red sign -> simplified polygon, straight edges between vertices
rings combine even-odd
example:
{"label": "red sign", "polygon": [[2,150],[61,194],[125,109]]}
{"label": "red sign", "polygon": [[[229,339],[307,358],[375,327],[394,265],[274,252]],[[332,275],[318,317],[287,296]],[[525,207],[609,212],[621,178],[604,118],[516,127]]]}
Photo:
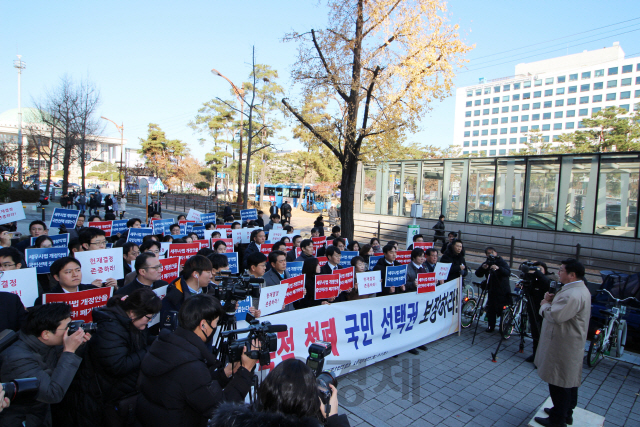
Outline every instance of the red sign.
{"label": "red sign", "polygon": [[234,252],[234,249],[233,240],[229,238],[213,238],[215,239],[211,239],[211,248],[214,249],[215,244],[219,241],[221,241],[225,243],[226,249],[226,253],[230,253]]}
{"label": "red sign", "polygon": [[163,267],[162,272],[161,279],[169,283],[170,283],[179,276],[179,271],[180,257],[171,257],[164,259],[160,259],[160,262]]}
{"label": "red sign", "polygon": [[286,249],[287,252],[292,250],[293,248],[293,243],[289,242],[290,243],[285,243]]}
{"label": "red sign", "polygon": [[328,275],[319,275],[315,276],[315,300],[318,300],[334,298],[338,296],[340,291],[340,280],[338,274],[332,274]]}
{"label": "red sign", "polygon": [[103,230],[105,233],[106,237],[111,237],[112,221],[95,221],[93,222],[89,222],[88,225],[90,227],[97,228]]}
{"label": "red sign", "polygon": [[342,269],[338,270],[334,270],[334,274],[338,274],[340,278],[340,291],[348,291],[352,289],[354,285],[354,267],[349,267]]}
{"label": "red sign", "polygon": [[43,294],[43,304],[63,302],[71,306],[71,316],[72,320],[82,320],[86,322],[92,322],[92,312],[93,308],[106,306],[107,302],[112,295],[114,287],[106,286],[105,287],[70,293],[54,294]]}
{"label": "red sign", "polygon": [[216,230],[222,231],[220,230],[222,229],[226,230],[226,236],[227,238],[231,238],[232,234],[231,225],[216,225]]}
{"label": "red sign", "polygon": [[324,246],[326,242],[326,237],[322,236],[323,237],[312,237],[312,239],[314,246],[314,250],[317,256],[318,249]]}
{"label": "red sign", "polygon": [[302,252],[302,248],[298,247],[296,247],[295,250],[296,259],[300,256]]}
{"label": "red sign", "polygon": [[319,257],[317,258],[319,262],[319,266],[322,267],[327,264],[328,260],[328,258],[326,257]]}
{"label": "red sign", "polygon": [[272,251],[273,245],[274,244],[270,244],[262,243],[264,244],[260,245],[260,252],[265,255],[268,256],[271,251]]}
{"label": "red sign", "polygon": [[398,251],[396,257],[396,261],[397,261],[402,265],[407,265],[411,263],[411,251]]}
{"label": "red sign", "polygon": [[413,249],[420,248],[426,251],[426,249],[432,248],[434,247],[434,243],[432,242],[417,242],[413,243]]}
{"label": "red sign", "polygon": [[194,240],[193,243],[199,243],[200,245],[200,249],[204,248],[208,248],[210,247],[210,243],[209,240],[203,239],[205,240]]}
{"label": "red sign", "polygon": [[305,279],[305,275],[301,275],[292,278],[286,279],[281,281],[280,284],[288,284],[287,292],[285,298],[284,305],[289,304],[299,300],[304,297]]}
{"label": "red sign", "polygon": [[173,244],[173,243],[169,245],[169,252],[168,257],[182,257],[180,261],[180,265],[183,266],[186,262],[187,259],[197,254],[200,248],[200,243],[183,243]]}
{"label": "red sign", "polygon": [[384,253],[382,252],[380,253],[374,253],[374,256],[384,256]]}
{"label": "red sign", "polygon": [[435,292],[436,284],[436,272],[430,273],[419,273],[416,280],[417,290],[418,294],[430,292]]}
{"label": "red sign", "polygon": [[177,224],[182,225],[186,225],[188,223],[194,223],[197,221],[189,220],[181,220],[177,222],[179,223]]}

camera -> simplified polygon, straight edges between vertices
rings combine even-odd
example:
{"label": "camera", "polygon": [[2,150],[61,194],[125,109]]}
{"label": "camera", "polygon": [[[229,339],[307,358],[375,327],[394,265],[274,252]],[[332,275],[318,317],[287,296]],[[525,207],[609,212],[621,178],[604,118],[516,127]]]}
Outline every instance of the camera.
{"label": "camera", "polygon": [[93,333],[97,331],[97,323],[86,323],[82,320],[77,320],[75,321],[71,321],[68,326],[68,335],[71,335],[76,332],[81,328],[82,328],[85,333]]}
{"label": "camera", "polygon": [[[252,320],[248,328],[222,332],[221,336],[230,340],[238,334],[248,333],[247,337],[230,341],[223,342],[220,347],[220,354],[227,355],[230,363],[240,361],[242,356],[243,352],[252,359],[259,361],[260,365],[264,366],[270,364],[270,353],[277,351],[277,332],[283,332],[287,330],[287,325],[273,325],[269,322],[263,322],[261,323],[257,320]],[[254,340],[258,341],[259,350],[252,350],[252,344]],[[245,346],[247,350],[245,353]]]}
{"label": "camera", "polygon": [[497,260],[497,256],[493,255],[487,255],[487,257],[484,263],[485,264],[489,267],[496,264]]}
{"label": "camera", "polygon": [[35,399],[39,389],[40,381],[38,378],[34,377],[18,379],[4,383],[1,382],[2,388],[5,392],[5,397],[9,399],[12,404],[16,402],[24,402]]}
{"label": "camera", "polygon": [[240,301],[244,300],[248,297],[256,298],[260,298],[260,284],[265,282],[263,278],[254,278],[247,274],[238,273],[234,274],[228,271],[221,271],[219,276],[214,277],[216,281],[221,282],[219,286],[214,284],[214,295],[219,301],[223,302],[226,307],[235,307],[230,301]]}
{"label": "camera", "polygon": [[307,359],[306,364],[312,371],[316,377],[319,397],[325,406],[327,406],[330,400],[332,392],[329,386],[331,383],[336,389],[338,385],[337,378],[332,373],[323,371],[325,357],[331,353],[331,343],[322,341],[318,341],[310,345],[309,350],[309,355]]}

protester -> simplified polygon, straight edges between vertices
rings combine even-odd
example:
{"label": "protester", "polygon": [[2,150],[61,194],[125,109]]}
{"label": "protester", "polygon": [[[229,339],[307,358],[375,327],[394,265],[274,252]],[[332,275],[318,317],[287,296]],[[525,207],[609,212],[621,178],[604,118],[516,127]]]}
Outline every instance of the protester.
{"label": "protester", "polygon": [[305,239],[300,243],[301,253],[294,261],[305,261],[311,258],[315,258],[315,251],[313,241],[310,239]]}
{"label": "protester", "polygon": [[[311,237],[321,237],[320,230],[320,229],[315,227],[311,229],[310,234],[311,232]],[[324,236],[324,235],[325,234],[321,235]]]}
{"label": "protester", "polygon": [[293,306],[297,309],[307,308],[323,304],[328,305],[330,301],[324,300],[315,300],[315,278],[320,272],[320,267],[318,259],[313,257],[304,260],[302,271],[302,273],[305,277],[305,284],[306,294],[303,299],[295,302]]}
{"label": "protester", "polygon": [[445,217],[446,216],[441,214],[439,217],[438,222],[431,228],[435,230],[434,237],[433,241],[434,243],[440,240],[444,243],[444,238],[445,226],[444,221]]}
{"label": "protester", "polygon": [[[256,278],[262,278],[265,274],[267,270],[267,263],[268,259],[265,255],[260,252],[255,252],[249,256],[246,260],[247,264],[247,269],[250,276]],[[260,297],[256,298],[252,298],[252,306],[250,309],[250,313],[255,317],[259,317],[254,314],[254,311],[257,311],[259,307],[259,303]]]}
{"label": "protester", "polygon": [[214,252],[218,253],[219,254],[223,254],[227,252],[227,247],[225,242],[221,240],[219,240],[214,243]]}
{"label": "protester", "polygon": [[446,282],[461,277],[466,277],[468,270],[466,266],[465,255],[462,240],[455,239],[449,246],[441,258],[440,262],[445,263],[452,263]]}
{"label": "protester", "polygon": [[367,264],[362,256],[357,256],[351,259],[351,264],[354,268],[354,288],[348,293],[346,297],[348,301],[354,300],[375,297],[375,294],[360,295],[358,286],[357,273],[363,273],[367,271]]}
{"label": "protester", "polygon": [[[122,246],[123,258],[123,270],[125,276],[132,271],[132,264],[140,253],[139,246],[135,243],[131,242],[127,242]],[[118,286],[121,287],[123,286],[124,278],[118,280]],[[122,283],[119,281],[122,280]]]}
{"label": "protester", "polygon": [[412,242],[412,244],[407,247],[408,252],[409,251],[414,249],[414,245],[413,243],[421,242],[424,242],[424,236],[421,234],[415,234],[412,238],[413,244]]}
{"label": "protester", "polygon": [[[88,251],[106,249],[106,235],[104,231],[100,229],[91,227],[88,227],[83,229],[79,235],[79,239],[84,251]],[[109,278],[104,282],[100,279],[93,280],[92,284],[97,287],[101,287],[103,283],[107,286],[111,286],[117,289],[117,280],[113,278]]]}
{"label": "protester", "polygon": [[360,250],[360,246],[358,242],[356,241],[351,241],[347,247],[348,251],[354,251],[358,252]]}
{"label": "protester", "polygon": [[249,245],[245,250],[243,257],[243,269],[248,269],[247,260],[253,253],[260,253],[260,247],[266,240],[264,231],[259,229],[254,229],[250,235],[250,239],[251,243]]}
{"label": "protester", "polygon": [[121,288],[114,294],[122,296],[132,294],[136,289],[147,288],[156,289],[169,284],[165,281],[161,280],[162,272],[162,265],[158,257],[153,254],[147,253],[142,253],[137,256],[135,260],[135,272],[137,273],[135,278],[132,282]]}
{"label": "protester", "polygon": [[449,244],[451,244],[451,242],[457,238],[457,233],[453,232],[449,232],[448,235],[448,240],[444,241],[441,249],[441,253],[445,253],[447,249]]}
{"label": "protester", "polygon": [[511,271],[508,264],[499,256],[493,247],[486,247],[485,252],[487,259],[475,272],[476,277],[485,277],[484,285],[487,289],[488,297],[486,307],[488,327],[485,332],[493,332],[496,324],[496,318],[502,313],[504,306],[509,304],[511,289],[509,279]]}
{"label": "protester", "polygon": [[10,231],[7,227],[0,226],[0,248],[6,247],[10,247],[11,245],[11,238]]}
{"label": "protester", "polygon": [[48,233],[47,227],[44,221],[36,220],[31,222],[29,226],[29,230],[30,236],[25,238],[16,244],[15,247],[18,250],[24,255],[25,249],[30,246],[30,238],[31,237],[38,237],[42,235],[47,235]]}
{"label": "protester", "polygon": [[406,284],[405,286],[406,292],[417,292],[417,286],[416,281],[417,279],[417,275],[423,273],[427,273],[427,271],[422,264],[425,262],[425,254],[423,248],[416,248],[411,251],[411,262],[407,266]]}
{"label": "protester", "polygon": [[26,320],[27,312],[19,296],[13,293],[1,291],[0,294],[0,307],[2,308],[0,311],[0,332],[9,329],[17,332],[19,330]]}
{"label": "protester", "polygon": [[274,224],[279,224],[281,219],[280,215],[276,213],[270,215],[270,222],[266,225],[264,227],[264,231],[269,231],[273,229],[274,228]]}
{"label": "protester", "polygon": [[318,236],[324,236],[324,224],[322,215],[319,215],[316,219],[313,224],[313,227],[317,230],[318,234]]}
{"label": "protester", "polygon": [[[95,281],[91,284],[82,284],[82,278],[81,263],[74,258],[68,257],[64,257],[58,259],[51,264],[50,269],[50,276],[52,280],[52,285],[50,289],[46,290],[46,293],[72,293],[96,288],[104,286],[102,281]],[[43,297],[41,293],[36,300],[35,305],[41,305],[43,302]]]}
{"label": "protester", "polygon": [[373,238],[370,240],[370,244],[373,249],[375,253],[380,253],[382,252],[382,248],[380,244],[379,239],[375,238]]}
{"label": "protester", "polygon": [[373,269],[373,271],[381,271],[382,291],[376,295],[379,296],[384,296],[396,293],[402,292],[406,289],[404,285],[400,287],[397,291],[395,287],[385,287],[385,283],[386,269],[389,266],[396,266],[401,264],[396,260],[397,252],[396,247],[391,244],[386,244],[382,249],[384,256],[378,260],[376,264]]}
{"label": "protester", "polygon": [[162,302],[161,316],[163,319],[169,311],[179,311],[185,301],[194,296],[200,294],[213,294],[213,288],[209,286],[210,282],[213,277],[211,261],[206,257],[199,255],[195,255],[187,260],[183,268],[181,275],[168,286],[166,295]]}
{"label": "protester", "polygon": [[365,264],[365,271],[369,271],[369,262],[370,256],[374,256],[374,251],[372,246],[368,244],[366,244],[361,247],[359,251],[359,255],[363,260]]}
{"label": "protester", "polygon": [[[279,285],[281,281],[290,278],[289,274],[286,270],[287,263],[286,258],[286,254],[282,251],[276,250],[269,253],[268,260],[271,267],[264,275],[264,287],[274,286]],[[282,311],[278,312],[285,312],[294,310],[293,303],[287,305],[283,305]]]}
{"label": "protester", "polygon": [[435,272],[435,268],[438,261],[438,252],[436,249],[432,248],[428,248],[425,252],[425,260],[423,264],[422,264],[426,271],[430,273],[431,272]]}
{"label": "protester", "polygon": [[292,241],[293,246],[292,250],[288,251],[287,254],[287,262],[293,262],[297,259],[296,252],[296,248],[300,247],[300,243],[302,242],[302,237],[299,235],[294,235]]}

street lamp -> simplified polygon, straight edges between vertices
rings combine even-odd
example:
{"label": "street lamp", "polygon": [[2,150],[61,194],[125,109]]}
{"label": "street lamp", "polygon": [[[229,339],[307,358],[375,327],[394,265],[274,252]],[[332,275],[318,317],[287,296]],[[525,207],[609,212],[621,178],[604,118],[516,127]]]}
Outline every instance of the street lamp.
{"label": "street lamp", "polygon": [[238,87],[225,76],[215,69],[212,69],[211,72],[215,75],[224,78],[232,87],[241,106],[241,117],[240,124],[241,122],[240,138],[239,155],[238,178],[238,191],[237,202],[238,204],[242,202],[241,194],[242,180],[242,166],[243,144],[243,133],[244,105],[244,90]]}
{"label": "street lamp", "polygon": [[22,121],[21,98],[21,74],[23,69],[26,69],[26,65],[24,61],[21,60],[21,55],[17,55],[18,60],[14,60],[14,68],[18,68],[18,115],[19,119],[18,138],[18,180],[20,188],[22,187],[23,172],[22,163],[22,148],[23,144],[22,135]]}
{"label": "street lamp", "polygon": [[122,178],[123,156],[123,152],[124,148],[123,141],[123,124],[119,125],[115,122],[103,116],[100,117],[103,119],[112,122],[116,127],[120,133],[121,137],[121,153],[119,177],[119,193],[123,195],[122,182]]}

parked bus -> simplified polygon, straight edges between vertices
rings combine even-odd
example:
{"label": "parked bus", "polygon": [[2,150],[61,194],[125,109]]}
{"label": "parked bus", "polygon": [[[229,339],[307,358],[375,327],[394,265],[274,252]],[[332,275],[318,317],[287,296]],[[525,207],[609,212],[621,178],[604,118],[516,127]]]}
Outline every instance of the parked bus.
{"label": "parked bus", "polygon": [[[266,202],[275,202],[277,207],[280,208],[285,199],[293,208],[297,207],[300,200],[302,186],[298,184],[265,184],[264,195]],[[327,210],[331,207],[331,202],[329,197],[317,195],[312,191],[310,186],[304,186],[304,198],[302,202],[303,209],[308,212],[317,212]],[[257,184],[255,197],[256,203],[260,201],[261,186]]]}

